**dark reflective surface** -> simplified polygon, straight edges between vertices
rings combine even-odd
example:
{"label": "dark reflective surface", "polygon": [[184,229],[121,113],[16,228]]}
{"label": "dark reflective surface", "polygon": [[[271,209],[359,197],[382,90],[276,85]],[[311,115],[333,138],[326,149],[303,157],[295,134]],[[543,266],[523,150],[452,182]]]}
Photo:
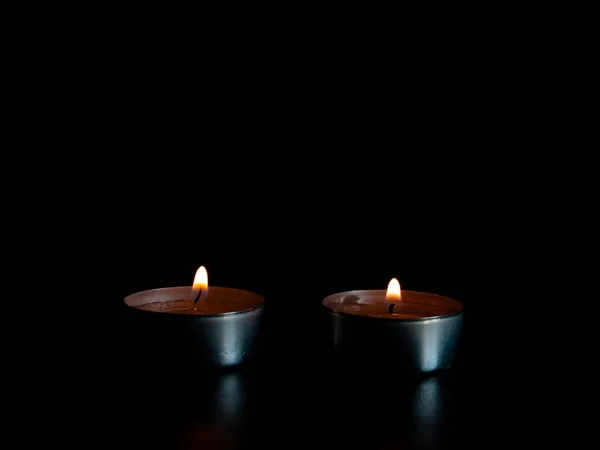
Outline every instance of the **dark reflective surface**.
{"label": "dark reflective surface", "polygon": [[[457,448],[467,444],[466,372],[460,356],[452,369],[427,376],[406,373],[392,365],[378,366],[365,364],[361,361],[336,357],[324,343],[328,332],[322,322],[314,321],[309,332],[303,332],[292,324],[287,325],[279,319],[267,320],[260,334],[256,357],[234,371],[216,371],[198,365],[185,352],[174,349],[168,360],[157,356],[139,344],[124,351],[122,394],[123,444],[132,448],[191,449],[227,449],[312,447],[382,449],[434,449]],[[135,323],[126,321],[126,337],[135,338]]]}

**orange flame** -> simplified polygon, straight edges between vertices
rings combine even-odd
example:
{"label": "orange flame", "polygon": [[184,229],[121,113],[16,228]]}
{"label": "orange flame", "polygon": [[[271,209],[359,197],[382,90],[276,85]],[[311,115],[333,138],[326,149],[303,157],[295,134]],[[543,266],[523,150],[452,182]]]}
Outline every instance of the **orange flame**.
{"label": "orange flame", "polygon": [[390,303],[397,302],[401,301],[401,290],[399,282],[396,278],[392,278],[389,283],[386,294],[385,301]]}
{"label": "orange flame", "polygon": [[200,266],[196,272],[193,284],[192,290],[192,294],[195,299],[201,289],[204,292],[208,290],[208,279],[207,272],[204,266]]}

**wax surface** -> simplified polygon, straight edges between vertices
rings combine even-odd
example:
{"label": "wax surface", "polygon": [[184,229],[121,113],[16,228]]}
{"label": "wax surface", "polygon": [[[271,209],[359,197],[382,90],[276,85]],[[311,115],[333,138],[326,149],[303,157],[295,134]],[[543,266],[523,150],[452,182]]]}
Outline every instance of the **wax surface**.
{"label": "wax surface", "polygon": [[334,311],[348,314],[381,318],[402,319],[413,319],[444,316],[462,311],[463,307],[461,303],[453,299],[433,294],[414,291],[402,291],[402,297],[400,301],[392,302],[396,304],[392,314],[388,313],[389,303],[385,303],[386,290],[360,290],[339,293],[329,296],[322,301],[325,306]]}
{"label": "wax surface", "polygon": [[256,308],[264,304],[264,298],[257,294],[247,291],[237,289],[217,287],[210,287],[207,293],[203,294],[194,307],[193,300],[194,296],[191,287],[173,287],[139,292],[129,296],[124,300],[127,305],[140,309],[160,313],[198,315],[219,314],[243,311]]}

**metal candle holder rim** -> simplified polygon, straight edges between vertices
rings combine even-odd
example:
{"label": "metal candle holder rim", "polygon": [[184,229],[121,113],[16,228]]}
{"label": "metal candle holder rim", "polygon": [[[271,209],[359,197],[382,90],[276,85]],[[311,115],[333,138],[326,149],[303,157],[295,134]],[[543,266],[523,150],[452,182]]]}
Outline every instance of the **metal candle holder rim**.
{"label": "metal candle holder rim", "polygon": [[148,291],[157,291],[181,288],[191,288],[191,286],[175,286],[171,287],[168,287],[149,289],[131,294],[125,297],[124,301],[128,306],[144,313],[160,314],[172,316],[186,316],[195,319],[200,319],[206,317],[216,317],[229,316],[247,313],[253,311],[264,308],[265,300],[263,296],[254,292],[235,288],[228,288],[216,286],[211,286],[208,288],[220,288],[246,292],[252,294],[259,296],[262,300],[262,304],[255,307],[250,308],[238,311],[233,311],[220,313],[202,314],[194,315],[196,314],[182,314],[161,312],[144,310],[128,304],[127,299],[138,294]]}
{"label": "metal candle holder rim", "polygon": [[360,320],[375,319],[375,320],[399,322],[399,323],[408,322],[421,322],[440,319],[451,318],[463,314],[464,310],[464,305],[460,302],[452,298],[432,293],[417,291],[411,291],[435,296],[452,299],[461,305],[461,307],[458,311],[448,314],[415,318],[398,318],[382,317],[366,316],[344,312],[334,310],[324,303],[330,296],[353,292],[355,291],[347,291],[333,294],[324,298],[322,302],[322,306],[332,313],[342,316],[351,317]]}

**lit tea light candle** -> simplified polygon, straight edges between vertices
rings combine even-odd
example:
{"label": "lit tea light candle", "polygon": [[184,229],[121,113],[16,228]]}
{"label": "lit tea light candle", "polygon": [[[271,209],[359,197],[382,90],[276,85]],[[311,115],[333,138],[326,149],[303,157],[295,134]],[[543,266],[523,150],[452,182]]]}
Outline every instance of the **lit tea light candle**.
{"label": "lit tea light candle", "polygon": [[128,305],[142,310],[161,313],[196,315],[202,315],[236,313],[262,307],[265,298],[252,292],[238,289],[219,287],[208,287],[208,275],[203,265],[197,270],[192,287],[175,287],[149,290],[140,292],[129,296],[124,300]]}
{"label": "lit tea light candle", "polygon": [[450,315],[462,311],[463,307],[461,303],[453,299],[429,293],[402,290],[397,279],[393,278],[389,283],[387,290],[362,290],[337,293],[324,299],[323,304],[330,309],[336,312],[370,317],[390,319],[409,319],[430,318]]}
{"label": "lit tea light candle", "polygon": [[393,278],[389,283],[387,290],[359,290],[337,293],[324,298],[323,303],[329,315],[333,344],[334,348],[347,354],[358,353],[374,358],[380,358],[389,361],[397,361],[399,366],[422,372],[427,372],[450,367],[455,353],[462,324],[463,305],[455,299],[430,293],[402,290],[397,279]]}
{"label": "lit tea light candle", "polygon": [[264,298],[256,293],[239,289],[209,286],[207,271],[203,265],[197,270],[192,286],[184,286],[152,289],[131,294],[124,299],[125,303],[137,312],[140,320],[151,322],[156,333],[161,333],[160,327],[169,328],[181,339],[189,339],[195,343],[196,352],[204,360],[214,365],[222,367],[241,364],[251,352],[258,330],[264,307]]}

